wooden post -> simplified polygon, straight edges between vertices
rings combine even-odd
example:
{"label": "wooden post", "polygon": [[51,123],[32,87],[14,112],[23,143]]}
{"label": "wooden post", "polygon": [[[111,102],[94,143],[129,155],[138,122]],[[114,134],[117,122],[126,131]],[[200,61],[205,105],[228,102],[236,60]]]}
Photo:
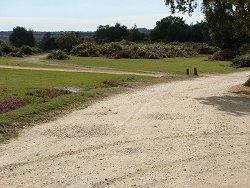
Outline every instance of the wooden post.
{"label": "wooden post", "polygon": [[186,74],[189,75],[190,73],[189,69],[186,69]]}
{"label": "wooden post", "polygon": [[194,68],[194,75],[197,76],[198,76],[198,72],[197,68]]}

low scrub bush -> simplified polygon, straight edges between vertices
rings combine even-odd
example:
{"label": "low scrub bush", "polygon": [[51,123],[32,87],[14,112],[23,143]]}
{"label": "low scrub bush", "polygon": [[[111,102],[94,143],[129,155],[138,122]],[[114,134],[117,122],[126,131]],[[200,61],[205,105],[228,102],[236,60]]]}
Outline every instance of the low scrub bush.
{"label": "low scrub bush", "polygon": [[239,56],[234,59],[233,58],[232,65],[234,67],[239,68],[246,67],[250,67],[250,54],[246,54],[246,55]]}
{"label": "low scrub bush", "polygon": [[13,110],[14,110],[23,106],[24,106],[26,102],[22,99],[14,98],[8,98],[4,99],[1,99],[0,102],[0,114],[3,113]]}
{"label": "low scrub bush", "polygon": [[62,60],[69,59],[69,56],[64,52],[60,50],[55,50],[57,51],[53,51],[48,55],[48,59]]}
{"label": "low scrub bush", "polygon": [[33,51],[31,47],[26,45],[25,45],[20,48],[20,49],[24,55],[32,55],[33,53]]}
{"label": "low scrub bush", "polygon": [[35,47],[30,48],[32,49],[32,53],[35,54],[41,54],[43,52],[42,49]]}
{"label": "low scrub bush", "polygon": [[181,45],[175,45],[177,46],[160,43],[152,44],[139,44],[130,42],[130,43],[113,42],[113,43],[100,44],[90,43],[84,43],[77,46],[72,49],[71,54],[78,56],[85,57],[96,57],[119,58],[131,58],[136,59],[140,58],[149,59],[155,59],[171,57],[184,57],[193,55],[197,54],[196,50],[193,48],[189,46]]}
{"label": "low scrub bush", "polygon": [[32,47],[25,45],[21,47],[20,50],[20,52],[21,50],[23,54],[26,55],[38,54],[42,52],[42,50],[40,48]]}
{"label": "low scrub bush", "polygon": [[16,51],[15,47],[12,46],[12,45],[5,43],[1,43],[0,47],[0,51],[4,54],[8,55],[9,54]]}
{"label": "low scrub bush", "polygon": [[214,60],[225,61],[229,61],[235,58],[236,54],[236,52],[228,49],[226,50],[222,50],[214,53],[209,59]]}

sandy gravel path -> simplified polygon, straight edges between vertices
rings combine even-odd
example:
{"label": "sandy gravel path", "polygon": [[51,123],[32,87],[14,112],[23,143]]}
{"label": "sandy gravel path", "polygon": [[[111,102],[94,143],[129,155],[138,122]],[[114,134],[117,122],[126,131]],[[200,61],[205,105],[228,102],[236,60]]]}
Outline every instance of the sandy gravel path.
{"label": "sandy gravel path", "polygon": [[250,97],[245,95],[237,95],[228,92],[228,88],[244,82],[250,74],[249,72],[209,76],[187,81],[180,81],[152,86],[132,92],[115,96],[96,103],[87,108],[69,114],[64,117],[52,122],[36,126],[23,131],[19,138],[7,144],[0,145],[0,187],[89,187],[93,188],[104,187],[165,187],[170,188],[175,187],[184,188],[228,188],[232,187],[243,188],[250,188]]}
{"label": "sandy gravel path", "polygon": [[26,70],[48,71],[67,72],[74,72],[93,73],[97,73],[118,74],[132,75],[145,76],[158,77],[169,76],[173,76],[173,74],[160,72],[144,71],[128,71],[118,70],[114,68],[102,67],[81,66],[79,66],[71,64],[64,63],[50,62],[43,61],[46,57],[49,54],[42,54],[40,55],[36,55],[30,56],[16,60],[14,61],[17,62],[21,62],[19,63],[26,62],[24,63],[34,64],[42,66],[55,66],[53,67],[34,67],[30,66],[30,67],[26,66],[4,65],[0,65],[0,68],[5,69]]}
{"label": "sandy gravel path", "polygon": [[14,66],[0,65],[0,68],[2,69],[6,69],[25,70],[32,70],[43,71],[62,72],[70,72],[95,73],[99,73],[114,74],[125,75],[129,75],[148,76],[155,77],[170,76],[168,75],[172,76],[173,74],[162,73],[152,72],[134,72],[122,71],[111,69],[99,68],[83,67],[79,67],[76,69],[78,67],[61,68],[49,68],[31,67],[26,67]]}

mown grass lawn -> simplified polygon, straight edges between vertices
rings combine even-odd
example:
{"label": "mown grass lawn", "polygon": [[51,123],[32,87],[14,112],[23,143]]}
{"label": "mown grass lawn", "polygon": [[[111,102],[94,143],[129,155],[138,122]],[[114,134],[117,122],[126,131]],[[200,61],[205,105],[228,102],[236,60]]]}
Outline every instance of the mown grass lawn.
{"label": "mown grass lawn", "polygon": [[[10,126],[16,122],[22,122],[27,123],[31,119],[42,119],[47,114],[55,111],[59,111],[70,105],[85,102],[91,99],[103,96],[103,89],[112,86],[105,84],[105,81],[115,81],[122,84],[139,80],[149,80],[153,78],[148,77],[129,75],[115,75],[109,74],[87,73],[54,72],[42,71],[22,70],[0,69],[0,101],[9,98],[13,98],[25,100],[26,104],[19,108],[2,113],[0,113],[0,129],[2,125],[2,129],[0,132],[9,128],[14,128]],[[47,88],[45,89],[50,89],[55,88],[59,89],[68,88],[78,88],[82,90],[78,93],[71,93],[65,94],[52,98],[36,95],[36,91]]]}
{"label": "mown grass lawn", "polygon": [[225,73],[235,71],[237,70],[229,65],[232,63],[228,61],[209,61],[208,56],[184,57],[173,58],[157,59],[112,59],[96,57],[79,57],[71,56],[71,60],[57,61],[59,63],[61,62],[71,64],[84,66],[91,67],[103,67],[129,71],[149,71],[160,72],[180,74],[185,74],[187,68],[192,69],[196,67],[200,73]]}
{"label": "mown grass lawn", "polygon": [[157,59],[112,59],[97,57],[81,57],[71,56],[71,59],[67,60],[60,61],[56,60],[50,60],[43,58],[36,58],[35,62],[26,58],[0,57],[0,65],[18,66],[25,67],[30,67],[53,68],[63,68],[72,69],[80,67],[93,67],[111,68],[116,70],[125,71],[142,72],[147,71],[156,72],[171,73],[183,75],[186,73],[186,68],[193,70],[193,68],[198,68],[199,73],[226,73],[243,70],[245,69],[236,69],[230,66],[232,62],[228,61],[212,61],[208,60],[208,56],[182,57],[173,58]]}

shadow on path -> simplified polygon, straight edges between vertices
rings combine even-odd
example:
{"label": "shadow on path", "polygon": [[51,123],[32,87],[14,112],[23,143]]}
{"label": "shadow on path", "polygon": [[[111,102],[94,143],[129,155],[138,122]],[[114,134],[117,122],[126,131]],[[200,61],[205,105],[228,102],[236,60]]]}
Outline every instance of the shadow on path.
{"label": "shadow on path", "polygon": [[216,107],[218,110],[227,112],[233,115],[237,116],[241,116],[250,115],[250,96],[244,95],[225,95],[223,96],[216,96],[204,98],[197,98],[195,99],[199,100],[202,104],[209,105]]}

